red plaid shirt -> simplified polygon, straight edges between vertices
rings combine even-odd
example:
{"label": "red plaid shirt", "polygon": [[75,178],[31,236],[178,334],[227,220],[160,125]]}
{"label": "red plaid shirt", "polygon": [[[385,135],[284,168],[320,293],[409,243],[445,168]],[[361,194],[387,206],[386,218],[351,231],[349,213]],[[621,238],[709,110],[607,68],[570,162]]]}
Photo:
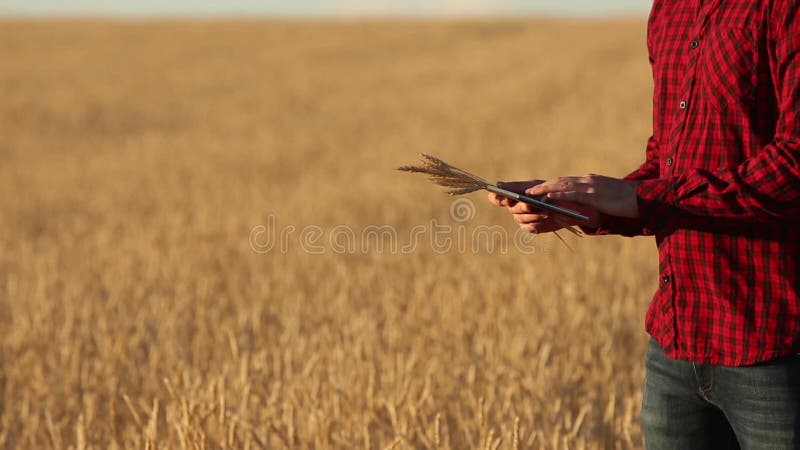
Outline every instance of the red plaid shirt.
{"label": "red plaid shirt", "polygon": [[641,181],[638,187],[640,220],[607,218],[600,232],[628,235],[654,234],[659,249],[660,283],[647,313],[646,328],[672,358],[735,366],[750,364],[800,352],[800,0],[655,0],[649,21],[647,42],[654,79],[654,122],[643,165],[625,178]]}

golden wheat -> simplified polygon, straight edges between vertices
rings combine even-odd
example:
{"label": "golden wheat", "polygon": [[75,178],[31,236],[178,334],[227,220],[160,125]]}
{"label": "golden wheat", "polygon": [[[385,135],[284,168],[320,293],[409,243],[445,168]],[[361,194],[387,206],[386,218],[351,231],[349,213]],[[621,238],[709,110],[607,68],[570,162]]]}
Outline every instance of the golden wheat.
{"label": "golden wheat", "polygon": [[[476,252],[458,249],[459,234],[500,224],[510,237],[517,229],[507,215],[475,195],[473,219],[458,223],[448,215],[449,198],[431,196],[428,187],[393,172],[416,149],[490,173],[523,180],[591,172],[622,176],[641,161],[650,120],[651,81],[644,45],[644,21],[606,23],[522,20],[493,22],[197,22],[0,21],[0,387],[0,448],[15,449],[354,449],[641,449],[638,416],[646,341],[642,320],[656,276],[655,247],[648,239],[595,238],[579,240],[572,255],[552,236],[536,236],[532,253],[489,251],[486,238]],[[441,253],[423,239],[412,253],[380,251],[376,245],[353,252],[333,252],[331,239],[340,224],[357,231],[384,224],[406,238],[431,221],[452,227],[453,249]],[[251,231],[274,220],[278,232],[272,252],[253,251]],[[303,242],[319,230],[325,238]]]}

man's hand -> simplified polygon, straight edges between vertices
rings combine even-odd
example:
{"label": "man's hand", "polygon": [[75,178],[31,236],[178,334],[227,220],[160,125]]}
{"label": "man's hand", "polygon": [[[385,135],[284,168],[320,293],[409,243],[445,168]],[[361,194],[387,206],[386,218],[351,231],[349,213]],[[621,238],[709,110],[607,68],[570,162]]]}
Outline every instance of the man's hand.
{"label": "man's hand", "polygon": [[[590,223],[575,221],[569,218],[537,209],[530,205],[500,196],[494,193],[488,193],[489,201],[499,207],[505,207],[512,216],[522,230],[532,233],[541,233],[552,232],[562,229],[566,225],[583,225],[591,227],[597,227],[599,220],[599,213],[593,209],[579,204],[568,202],[553,202],[554,204],[575,210],[589,217]],[[504,189],[521,193],[544,182],[540,180],[531,180],[529,181],[507,182],[499,182],[498,186]]]}
{"label": "man's hand", "polygon": [[547,195],[547,199],[557,202],[568,202],[583,205],[605,214],[622,217],[639,218],[638,201],[636,190],[639,181],[618,179],[599,175],[590,174],[582,177],[562,177],[542,183],[538,183],[525,191],[527,195],[534,196]]}

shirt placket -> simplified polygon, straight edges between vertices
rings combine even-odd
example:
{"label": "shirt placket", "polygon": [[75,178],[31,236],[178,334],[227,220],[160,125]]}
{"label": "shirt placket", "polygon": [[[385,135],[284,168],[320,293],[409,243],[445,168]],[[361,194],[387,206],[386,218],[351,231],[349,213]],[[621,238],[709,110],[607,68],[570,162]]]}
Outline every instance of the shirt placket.
{"label": "shirt placket", "polygon": [[[674,176],[676,160],[680,155],[680,146],[683,139],[689,117],[690,107],[694,99],[694,89],[696,84],[697,66],[698,57],[708,25],[710,16],[719,4],[720,0],[707,1],[697,0],[695,6],[699,12],[695,21],[689,25],[688,41],[678,44],[687,46],[681,54],[685,71],[684,75],[680,80],[678,89],[679,99],[677,105],[666,105],[672,110],[673,118],[670,122],[668,153],[664,157],[665,170],[663,175],[666,179]],[[666,236],[661,253],[661,276],[659,289],[663,291],[661,308],[662,318],[662,336],[667,343],[665,348],[666,352],[675,352],[678,338],[678,323],[676,319],[675,302],[675,283],[681,281],[675,279],[670,248],[671,240]]]}
{"label": "shirt placket", "polygon": [[684,136],[684,131],[687,127],[687,121],[689,116],[690,106],[693,101],[693,96],[697,71],[698,56],[702,46],[703,38],[707,28],[711,14],[719,6],[720,0],[706,1],[696,0],[695,6],[699,11],[696,20],[690,25],[689,40],[678,45],[685,46],[682,57],[685,68],[685,73],[681,80],[678,88],[679,100],[677,104],[667,106],[673,111],[674,117],[671,123],[671,127],[668,141],[670,142],[669,153],[665,155],[666,177],[674,176],[676,159],[679,155],[679,148]]}

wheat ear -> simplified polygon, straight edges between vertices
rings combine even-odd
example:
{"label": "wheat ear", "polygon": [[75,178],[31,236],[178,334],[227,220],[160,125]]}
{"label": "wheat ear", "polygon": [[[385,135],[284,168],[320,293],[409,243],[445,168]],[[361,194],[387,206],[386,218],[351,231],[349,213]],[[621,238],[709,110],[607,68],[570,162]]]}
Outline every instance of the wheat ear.
{"label": "wheat ear", "polygon": [[[450,189],[446,192],[450,195],[461,195],[485,189],[490,185],[486,180],[469,172],[451,165],[436,157],[422,153],[421,158],[422,166],[402,166],[397,170],[413,173],[419,173],[427,175],[430,180],[436,184]],[[578,230],[559,217],[553,217],[553,220],[570,232],[580,237],[583,234]],[[556,232],[556,236],[569,248],[569,246],[560,235]]]}

